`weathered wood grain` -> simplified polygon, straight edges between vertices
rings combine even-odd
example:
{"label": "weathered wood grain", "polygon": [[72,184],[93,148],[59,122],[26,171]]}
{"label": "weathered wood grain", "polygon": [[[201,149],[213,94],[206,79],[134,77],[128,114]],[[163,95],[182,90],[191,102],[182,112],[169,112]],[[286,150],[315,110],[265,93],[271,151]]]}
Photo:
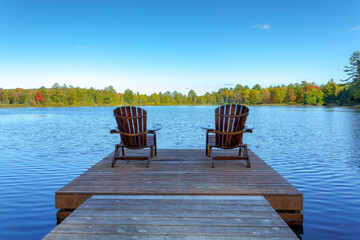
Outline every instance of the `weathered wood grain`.
{"label": "weathered wood grain", "polygon": [[48,235],[44,239],[133,239],[233,239],[237,238],[248,239],[297,239],[297,237],[265,199],[261,196],[205,196],[185,195],[181,196],[167,195],[99,195],[88,199]]}

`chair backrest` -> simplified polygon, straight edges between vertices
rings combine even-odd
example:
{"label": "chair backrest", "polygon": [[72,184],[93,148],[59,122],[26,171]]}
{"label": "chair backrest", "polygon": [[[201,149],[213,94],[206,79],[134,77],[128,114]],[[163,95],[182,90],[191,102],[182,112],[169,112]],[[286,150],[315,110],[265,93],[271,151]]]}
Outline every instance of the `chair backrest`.
{"label": "chair backrest", "polygon": [[215,120],[216,142],[216,146],[222,148],[230,148],[235,147],[242,143],[243,133],[233,134],[233,135],[225,133],[234,133],[243,130],[245,125],[246,120],[249,113],[249,108],[243,105],[236,104],[234,105],[228,104],[230,105],[224,105],[219,107],[215,109]]}
{"label": "chair backrest", "polygon": [[135,148],[141,148],[146,146],[146,134],[141,134],[147,132],[147,112],[141,108],[137,107],[129,106],[123,106],[117,108],[113,111],[115,116],[119,131],[127,134],[131,134],[131,136],[122,134],[120,134],[123,145],[128,147]]}

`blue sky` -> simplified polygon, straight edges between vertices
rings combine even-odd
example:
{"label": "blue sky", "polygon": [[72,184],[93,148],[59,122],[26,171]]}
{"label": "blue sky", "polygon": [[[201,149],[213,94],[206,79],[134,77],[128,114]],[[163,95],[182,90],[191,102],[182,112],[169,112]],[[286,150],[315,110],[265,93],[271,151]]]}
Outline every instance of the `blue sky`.
{"label": "blue sky", "polygon": [[119,93],[129,88],[136,92],[145,93],[174,90],[186,93],[192,88],[199,94],[218,90],[222,87],[233,87],[238,83],[252,87],[257,83],[264,87],[272,85],[295,83],[304,80],[321,84],[326,83],[331,77],[337,82],[346,77],[343,70],[352,52],[360,49],[360,0],[326,1],[297,1],[293,0],[273,1],[195,1],[174,0],[160,1],[109,1],[45,0],[41,1],[29,0],[0,0],[0,88],[28,88],[51,87],[53,83],[101,89],[112,84]]}

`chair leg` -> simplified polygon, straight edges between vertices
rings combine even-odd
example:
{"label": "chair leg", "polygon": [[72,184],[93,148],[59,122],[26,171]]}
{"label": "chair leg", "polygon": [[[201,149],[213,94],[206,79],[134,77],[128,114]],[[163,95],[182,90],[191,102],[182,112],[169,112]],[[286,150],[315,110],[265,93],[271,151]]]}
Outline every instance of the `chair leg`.
{"label": "chair leg", "polygon": [[249,168],[251,168],[250,157],[249,157],[247,145],[245,144],[244,148],[245,152],[244,150],[244,154],[247,158],[246,161],[248,169]]}
{"label": "chair leg", "polygon": [[155,152],[155,156],[157,156],[157,146],[156,137],[156,133],[154,133],[154,142]]}
{"label": "chair leg", "polygon": [[122,155],[125,156],[124,146],[123,148],[122,146]]}
{"label": "chair leg", "polygon": [[118,153],[119,147],[118,145],[115,145],[115,150],[112,160],[111,167],[113,168],[115,165],[116,161],[116,157]]}
{"label": "chair leg", "polygon": [[208,131],[206,134],[206,149],[205,147],[206,152],[206,156],[208,156]]}
{"label": "chair leg", "polygon": [[151,155],[149,156],[154,157],[154,146],[152,146],[150,147]]}
{"label": "chair leg", "polygon": [[153,148],[152,146],[149,150],[149,152],[147,160],[147,168],[151,167],[150,166],[151,161],[151,157],[153,153]]}
{"label": "chair leg", "polygon": [[214,160],[212,156],[213,156],[212,151],[213,151],[212,148],[209,147],[209,151],[211,158],[211,165],[213,169],[215,166]]}
{"label": "chair leg", "polygon": [[116,153],[115,151],[113,158],[112,157],[111,167],[113,168],[114,167],[116,162],[115,157]]}
{"label": "chair leg", "polygon": [[207,156],[210,157],[212,156],[211,151],[212,147],[211,149],[210,145],[207,145]]}

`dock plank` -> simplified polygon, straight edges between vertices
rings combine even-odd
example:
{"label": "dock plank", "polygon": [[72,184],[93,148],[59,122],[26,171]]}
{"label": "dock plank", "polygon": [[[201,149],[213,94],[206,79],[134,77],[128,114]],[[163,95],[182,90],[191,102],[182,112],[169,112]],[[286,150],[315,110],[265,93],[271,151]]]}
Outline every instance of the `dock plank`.
{"label": "dock plank", "polygon": [[88,199],[58,226],[43,239],[56,239],[145,239],[233,239],[241,237],[243,239],[298,239],[287,225],[265,199],[261,196],[213,196],[183,195],[179,196],[171,195],[99,195]]}

